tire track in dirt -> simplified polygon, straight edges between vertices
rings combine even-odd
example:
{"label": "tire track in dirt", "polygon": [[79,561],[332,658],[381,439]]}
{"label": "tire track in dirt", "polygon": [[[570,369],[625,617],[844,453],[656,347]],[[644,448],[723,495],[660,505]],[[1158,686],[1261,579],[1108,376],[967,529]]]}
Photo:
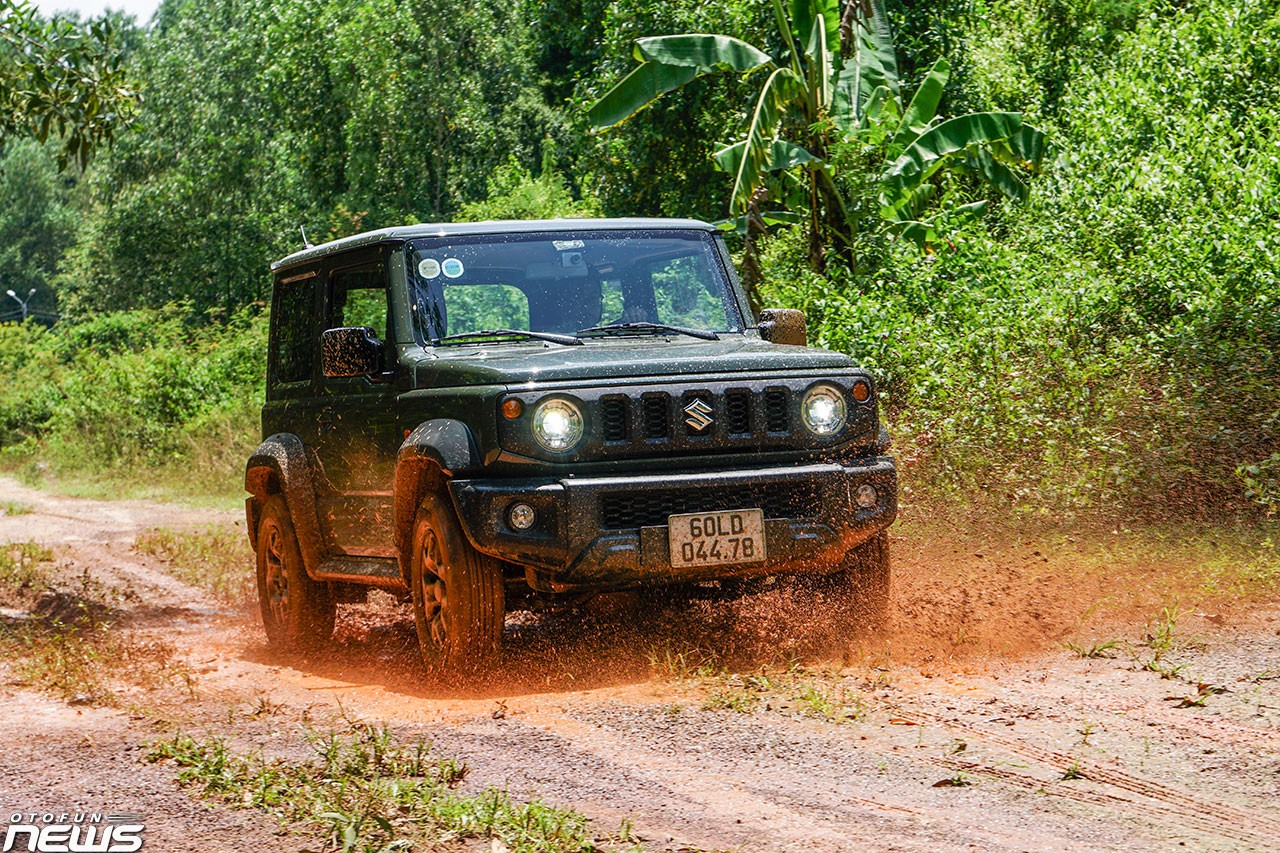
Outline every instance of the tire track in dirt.
{"label": "tire track in dirt", "polygon": [[[1069,771],[1079,777],[1145,798],[1148,802],[1111,794],[1112,798],[1163,821],[1190,826],[1242,842],[1262,844],[1267,849],[1280,849],[1280,821],[1258,811],[1248,811],[1220,800],[1209,800],[1101,763],[1039,747],[1025,740],[1010,737],[919,709],[909,711],[899,708],[895,712],[904,720],[920,726],[927,723],[982,741],[995,744],[1022,758],[1040,763],[1065,776]],[[1078,798],[1086,794],[1056,786],[1047,793]],[[1034,789],[1044,788],[1044,780],[1034,779]],[[953,760],[946,766],[967,764]],[[1018,774],[1009,774],[1013,777],[1032,779]]]}

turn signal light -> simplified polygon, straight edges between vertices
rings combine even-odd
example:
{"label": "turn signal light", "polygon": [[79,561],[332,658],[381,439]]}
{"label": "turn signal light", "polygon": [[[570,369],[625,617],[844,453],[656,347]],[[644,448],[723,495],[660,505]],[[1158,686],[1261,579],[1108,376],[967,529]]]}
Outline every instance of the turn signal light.
{"label": "turn signal light", "polygon": [[508,398],[502,403],[501,408],[503,416],[510,420],[518,419],[522,413],[524,408],[522,403],[519,399],[513,398]]}
{"label": "turn signal light", "polygon": [[871,387],[869,382],[864,379],[856,379],[852,386],[852,395],[857,402],[864,403],[870,399],[871,395]]}

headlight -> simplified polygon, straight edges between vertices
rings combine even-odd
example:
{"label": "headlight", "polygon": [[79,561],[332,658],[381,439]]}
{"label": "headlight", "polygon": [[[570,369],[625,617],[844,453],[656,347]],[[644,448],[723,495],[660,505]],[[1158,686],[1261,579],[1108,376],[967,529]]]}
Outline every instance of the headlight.
{"label": "headlight", "polygon": [[839,388],[829,385],[817,385],[806,392],[801,402],[801,414],[804,425],[814,434],[820,436],[830,436],[840,431],[846,423],[846,405],[843,392]]}
{"label": "headlight", "polygon": [[534,411],[532,422],[534,435],[539,444],[549,451],[562,452],[572,449],[581,439],[583,432],[583,420],[579,409],[570,401],[563,399],[551,399],[539,403]]}

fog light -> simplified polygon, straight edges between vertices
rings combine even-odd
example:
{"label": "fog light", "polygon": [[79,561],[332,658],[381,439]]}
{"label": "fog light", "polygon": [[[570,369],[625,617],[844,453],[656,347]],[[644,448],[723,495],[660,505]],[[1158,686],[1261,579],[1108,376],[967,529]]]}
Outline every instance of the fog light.
{"label": "fog light", "polygon": [[516,503],[509,509],[508,518],[511,528],[518,530],[526,530],[532,527],[536,519],[536,514],[534,509],[529,505],[522,503]]}
{"label": "fog light", "polygon": [[870,509],[876,506],[878,501],[878,494],[877,490],[873,485],[867,484],[863,484],[857,488],[855,498],[859,507],[863,509]]}

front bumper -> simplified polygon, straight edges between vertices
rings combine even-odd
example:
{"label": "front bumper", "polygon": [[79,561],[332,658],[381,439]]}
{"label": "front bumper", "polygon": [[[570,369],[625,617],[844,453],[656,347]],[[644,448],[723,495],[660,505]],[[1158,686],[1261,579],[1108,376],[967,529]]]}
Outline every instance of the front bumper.
{"label": "front bumper", "polygon": [[[807,571],[820,572],[832,569],[846,552],[888,526],[895,519],[897,506],[896,471],[892,457],[883,456],[858,464],[822,463],[758,469],[551,479],[453,481],[450,486],[462,525],[472,544],[481,552],[528,567],[530,584],[546,592],[579,588],[619,588],[647,583],[663,583]],[[670,566],[666,520],[668,514],[750,508],[764,509],[767,562],[677,568]],[[517,501],[531,505],[538,519],[529,531],[514,531],[507,522],[508,508]],[[875,507],[859,508],[852,497],[861,484],[874,485],[880,497]]]}

